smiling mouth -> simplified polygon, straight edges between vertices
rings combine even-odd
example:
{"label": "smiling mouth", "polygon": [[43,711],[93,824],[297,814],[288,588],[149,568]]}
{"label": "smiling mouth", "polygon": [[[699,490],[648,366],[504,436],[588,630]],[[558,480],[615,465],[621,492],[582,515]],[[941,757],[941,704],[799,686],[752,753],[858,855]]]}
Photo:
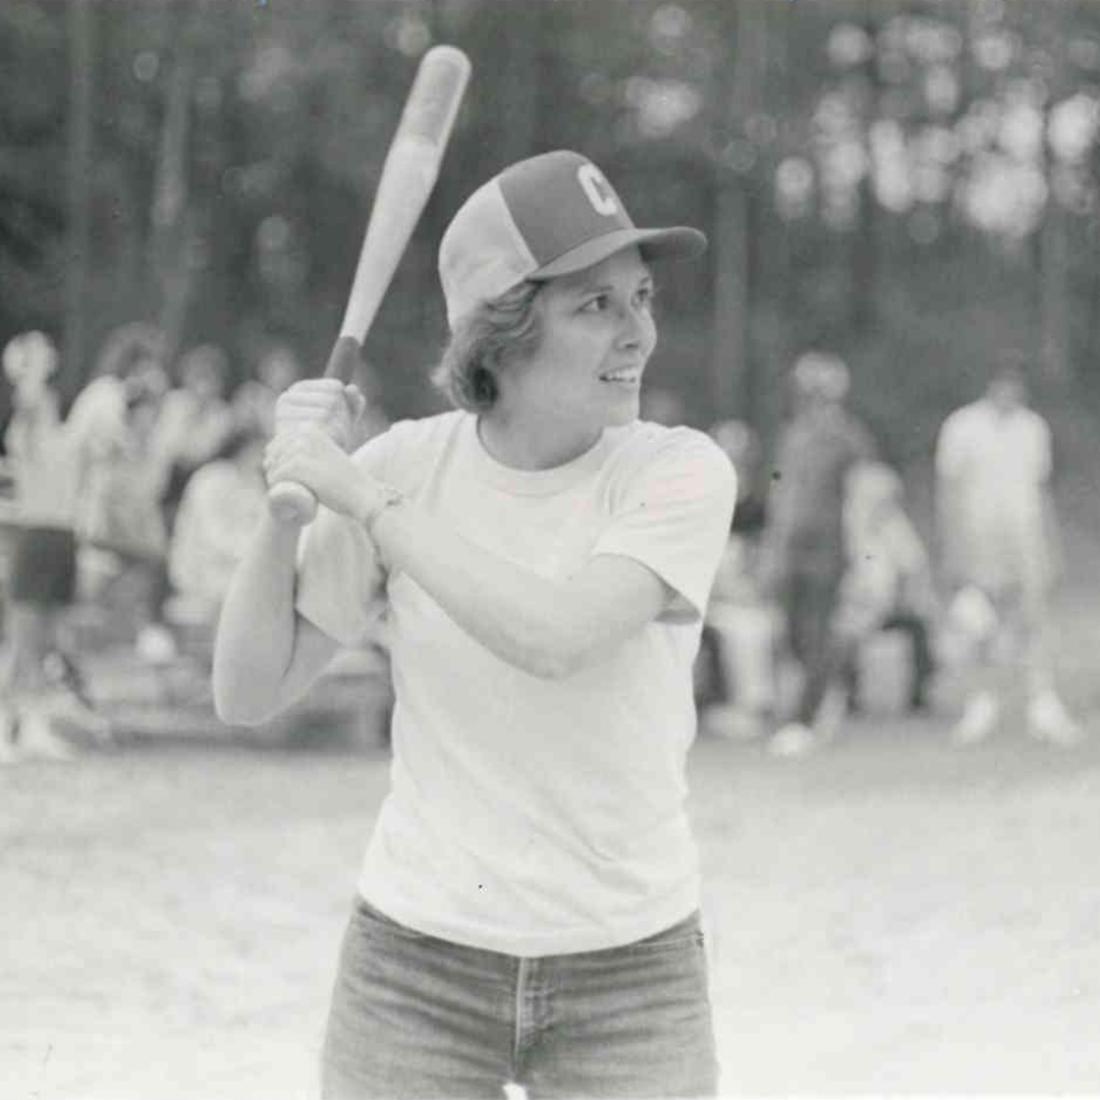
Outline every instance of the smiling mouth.
{"label": "smiling mouth", "polygon": [[634,387],[640,385],[642,371],[639,369],[622,369],[603,372],[598,376],[601,382]]}

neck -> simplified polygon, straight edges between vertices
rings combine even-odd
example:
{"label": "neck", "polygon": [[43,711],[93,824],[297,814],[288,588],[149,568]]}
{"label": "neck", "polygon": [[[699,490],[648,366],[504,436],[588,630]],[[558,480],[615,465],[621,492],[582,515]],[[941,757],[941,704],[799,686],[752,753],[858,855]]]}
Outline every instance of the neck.
{"label": "neck", "polygon": [[602,429],[557,423],[551,416],[523,414],[509,410],[499,404],[478,418],[478,434],[483,445],[492,457],[502,464],[513,468],[532,470],[549,469],[566,464],[591,449],[602,435]]}

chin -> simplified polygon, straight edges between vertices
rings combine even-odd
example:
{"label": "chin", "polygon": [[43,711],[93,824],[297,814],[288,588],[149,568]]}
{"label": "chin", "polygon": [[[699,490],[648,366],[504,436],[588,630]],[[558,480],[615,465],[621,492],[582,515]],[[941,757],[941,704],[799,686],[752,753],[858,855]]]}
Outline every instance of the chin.
{"label": "chin", "polygon": [[638,419],[640,414],[640,401],[637,394],[630,398],[616,403],[608,409],[605,421],[606,427],[615,427],[627,425]]}

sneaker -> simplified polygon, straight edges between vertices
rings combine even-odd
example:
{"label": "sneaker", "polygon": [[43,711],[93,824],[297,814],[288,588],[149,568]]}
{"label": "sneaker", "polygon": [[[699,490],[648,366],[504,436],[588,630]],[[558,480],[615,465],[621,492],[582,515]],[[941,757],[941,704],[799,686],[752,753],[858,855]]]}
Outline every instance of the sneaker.
{"label": "sneaker", "polygon": [[1039,693],[1030,700],[1027,713],[1029,733],[1037,740],[1061,747],[1075,747],[1084,740],[1084,732],[1080,725],[1071,717],[1061,700],[1053,691],[1048,690]]}
{"label": "sneaker", "polygon": [[20,718],[18,747],[23,755],[37,759],[61,762],[73,760],[75,753],[71,745],[53,730],[49,718],[38,710],[32,710],[23,712]]}
{"label": "sneaker", "polygon": [[817,746],[817,739],[812,729],[801,722],[792,722],[781,727],[772,737],[768,743],[767,749],[771,755],[783,758],[795,758],[805,756]]}
{"label": "sneaker", "polygon": [[1000,715],[1000,706],[996,698],[989,692],[982,692],[971,697],[967,702],[962,716],[953,728],[950,737],[952,744],[959,748],[974,745],[983,741],[993,732]]}

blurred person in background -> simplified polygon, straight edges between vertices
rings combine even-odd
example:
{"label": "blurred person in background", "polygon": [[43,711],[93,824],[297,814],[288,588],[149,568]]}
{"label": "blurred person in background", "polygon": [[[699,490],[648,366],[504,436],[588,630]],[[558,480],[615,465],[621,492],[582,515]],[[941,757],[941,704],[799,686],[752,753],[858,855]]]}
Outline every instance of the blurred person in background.
{"label": "blurred person in background", "polygon": [[74,719],[101,739],[109,735],[109,725],[90,705],[75,661],[63,636],[64,616],[75,600],[76,570],[76,542],[73,528],[79,485],[79,469],[71,438],[60,418],[58,396],[49,383],[59,363],[55,344],[43,332],[33,331],[16,336],[3,351],[3,369],[14,390],[14,409],[4,440],[15,487],[16,533],[7,586],[6,644],[0,669],[0,764],[31,756],[68,760],[74,750],[53,726],[58,717]]}
{"label": "blurred person in background", "polygon": [[701,727],[711,734],[744,738],[761,735],[777,706],[776,659],[781,628],[777,606],[762,592],[758,577],[760,546],[766,520],[766,491],[763,482],[763,452],[757,432],[743,420],[726,420],[713,425],[709,434],[732,462],[737,473],[738,494],[729,537],[717,572],[705,618],[700,658],[705,664],[703,675],[714,677],[701,700]]}
{"label": "blurred person in background", "polygon": [[82,464],[94,464],[103,450],[112,448],[126,432],[127,410],[134,396],[149,393],[161,395],[168,386],[164,370],[164,343],[161,334],[150,325],[137,322],[121,326],[110,333],[103,343],[90,380],[77,395],[65,421],[74,438]]}
{"label": "blurred person in background", "polygon": [[[163,395],[148,434],[148,453],[160,479],[159,502],[167,541],[171,540],[178,508],[187,484],[194,472],[217,455],[234,428],[235,417],[227,397],[229,361],[224,349],[212,344],[202,344],[190,349],[180,357],[175,371],[177,383]],[[173,660],[178,648],[176,636],[166,619],[165,608],[172,592],[166,553],[154,569],[148,619],[137,639],[138,654],[153,663]]]}
{"label": "blurred person in background", "polygon": [[862,710],[861,648],[882,631],[897,631],[906,635],[909,666],[907,708],[914,711],[925,709],[929,703],[929,687],[935,671],[932,643],[932,631],[938,609],[929,556],[905,509],[903,481],[895,469],[882,462],[862,462],[853,467],[848,485],[845,518],[848,564],[842,583],[838,604],[836,629],[846,653],[842,665],[850,711]]}
{"label": "blurred person in background", "polygon": [[220,453],[193,473],[184,490],[170,542],[169,571],[174,589],[198,619],[213,627],[229,584],[230,578],[266,507],[267,496],[262,467],[263,448],[269,437],[255,425],[236,429],[223,443]]}
{"label": "blurred person in background", "polygon": [[153,453],[164,474],[165,483],[161,498],[167,529],[171,532],[176,512],[188,480],[194,471],[216,456],[235,427],[233,411],[227,397],[229,361],[225,352],[214,344],[203,344],[190,349],[180,357],[176,371],[178,383],[163,396],[153,430]]}
{"label": "blurred person in background", "polygon": [[955,594],[953,619],[973,623],[964,711],[952,732],[953,743],[962,746],[979,743],[992,733],[1001,718],[1005,681],[1022,682],[1026,697],[1027,729],[1036,739],[1061,746],[1077,745],[1084,733],[1065,707],[1054,685],[1049,648],[1049,599],[1059,570],[1057,528],[1049,486],[1052,469],[1051,431],[1045,419],[1028,405],[1027,381],[1020,356],[1013,352],[1003,356],[981,398],[950,413],[941,427],[936,445],[937,507],[944,576]]}
{"label": "blurred person in background", "polygon": [[275,344],[265,350],[256,365],[254,377],[245,380],[234,391],[230,400],[234,422],[237,429],[254,429],[269,440],[275,432],[275,405],[279,395],[302,376],[303,372],[298,356],[287,344]]}
{"label": "blurred person in background", "polygon": [[174,641],[161,620],[167,534],[159,500],[164,485],[164,470],[157,456],[154,437],[161,402],[168,388],[162,336],[150,326],[138,323],[123,325],[108,336],[98,358],[95,376],[75,399],[66,422],[78,460],[81,478],[76,527],[86,577],[94,577],[94,598],[105,607],[114,591],[134,580],[138,591],[129,595],[134,604],[124,610],[135,619],[135,651],[146,660],[163,661],[174,655]]}
{"label": "blurred person in background", "polygon": [[844,520],[848,476],[856,464],[872,457],[875,449],[869,431],[845,405],[851,381],[847,366],[837,355],[809,350],[797,360],[791,374],[793,414],[779,435],[769,506],[762,570],[782,609],[786,642],[801,671],[801,686],[794,714],[772,737],[768,749],[778,756],[800,756],[831,735],[842,712],[842,699],[838,689],[839,652],[832,632],[840,587],[848,562]]}
{"label": "blurred person in background", "polygon": [[229,721],[261,722],[300,695],[346,642],[360,638],[380,589],[389,601],[395,688],[392,783],[369,846],[338,968],[323,1058],[324,1097],[498,1096],[507,1080],[526,1086],[533,1096],[711,1096],[717,1091],[717,1071],[699,907],[699,866],[685,805],[684,768],[695,725],[690,676],[710,586],[729,527],[737,478],[727,459],[703,433],[639,421],[639,389],[656,340],[651,262],[701,253],[703,234],[688,228],[637,230],[600,169],[577,153],[557,151],[516,163],[476,191],[451,219],[438,260],[452,336],[436,376],[458,410],[396,425],[350,456],[343,450],[364,397],[333,378],[298,382],[278,400],[279,429],[264,458],[268,481],[305,483],[324,505],[300,541],[298,528],[266,514],[222,606],[213,681],[220,714]]}

